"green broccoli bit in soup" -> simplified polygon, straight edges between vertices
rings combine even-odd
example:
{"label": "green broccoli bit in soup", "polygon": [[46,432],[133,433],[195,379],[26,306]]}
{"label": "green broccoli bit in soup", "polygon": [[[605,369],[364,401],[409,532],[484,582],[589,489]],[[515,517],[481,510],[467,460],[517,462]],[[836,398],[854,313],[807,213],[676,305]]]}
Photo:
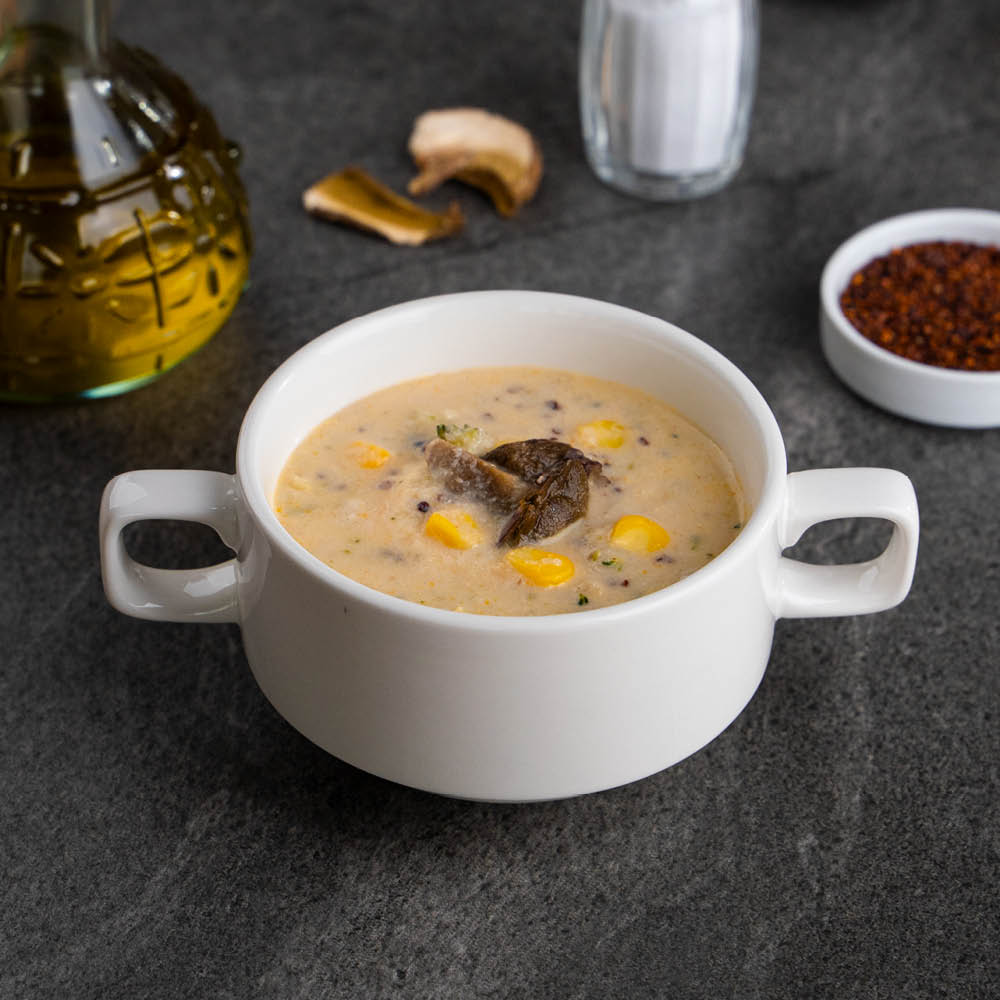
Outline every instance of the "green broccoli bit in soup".
{"label": "green broccoli bit in soup", "polygon": [[485,443],[485,435],[479,428],[465,424],[461,425],[444,423],[439,423],[436,427],[436,436],[456,446],[475,453]]}

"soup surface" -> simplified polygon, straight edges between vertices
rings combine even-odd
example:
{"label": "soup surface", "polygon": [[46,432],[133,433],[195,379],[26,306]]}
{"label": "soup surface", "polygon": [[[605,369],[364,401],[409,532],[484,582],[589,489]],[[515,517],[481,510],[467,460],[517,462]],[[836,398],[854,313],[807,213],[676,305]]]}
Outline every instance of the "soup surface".
{"label": "soup surface", "polygon": [[418,603],[451,610],[494,615],[543,615],[601,608],[644,595],[682,579],[718,555],[740,531],[746,515],[742,490],[728,459],[711,439],[662,401],[624,385],[563,371],[515,367],[475,369],[436,375],[395,385],[352,403],[317,427],[287,459],[272,501],[281,523],[301,545],[334,569],[377,590]]}

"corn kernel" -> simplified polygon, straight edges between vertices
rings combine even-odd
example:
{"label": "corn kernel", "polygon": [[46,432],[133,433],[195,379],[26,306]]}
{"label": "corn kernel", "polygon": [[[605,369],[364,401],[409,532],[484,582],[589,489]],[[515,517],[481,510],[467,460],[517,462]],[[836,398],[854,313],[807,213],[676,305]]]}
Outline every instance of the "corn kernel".
{"label": "corn kernel", "polygon": [[391,456],[391,452],[373,443],[360,441],[355,441],[348,448],[349,455],[361,468],[374,469],[381,467]]}
{"label": "corn kernel", "polygon": [[561,584],[572,578],[575,571],[573,563],[569,558],[556,553],[532,547],[521,547],[511,550],[506,557],[507,561],[528,581],[538,586],[549,587]]}
{"label": "corn kernel", "polygon": [[482,534],[478,525],[473,518],[463,512],[452,513],[450,517],[438,512],[434,512],[427,519],[425,526],[425,533],[448,547],[456,549],[468,549],[482,542]]}
{"label": "corn kernel", "polygon": [[574,437],[582,446],[590,448],[618,448],[622,446],[625,440],[625,428],[618,422],[611,420],[599,420],[577,426]]}
{"label": "corn kernel", "polygon": [[626,515],[618,520],[611,531],[610,537],[611,543],[632,551],[651,553],[663,548],[670,543],[670,537],[667,531],[656,522],[641,515]]}

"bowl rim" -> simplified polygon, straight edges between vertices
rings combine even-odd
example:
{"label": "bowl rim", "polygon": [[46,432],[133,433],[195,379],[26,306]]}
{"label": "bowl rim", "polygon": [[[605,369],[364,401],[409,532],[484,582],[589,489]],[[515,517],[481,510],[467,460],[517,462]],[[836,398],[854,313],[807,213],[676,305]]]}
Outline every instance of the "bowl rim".
{"label": "bowl rim", "polygon": [[[954,225],[979,223],[996,229],[996,245],[1000,247],[1000,212],[986,209],[966,208],[935,208],[903,213],[880,220],[859,230],[839,245],[827,260],[820,278],[820,295],[823,311],[837,333],[873,363],[883,365],[900,378],[916,377],[955,389],[994,384],[1000,394],[1000,371],[973,371],[947,368],[906,358],[877,345],[866,337],[850,322],[841,309],[839,298],[844,286],[838,287],[837,276],[843,269],[852,274],[867,263],[897,247],[931,239],[960,241],[964,237],[948,235],[948,229]],[[891,234],[905,232],[912,227],[927,232],[922,236],[911,233],[906,243],[889,239]],[[877,236],[885,243],[883,250],[859,252],[861,247]]]}
{"label": "bowl rim", "polygon": [[[710,585],[733,562],[747,557],[766,540],[760,537],[774,521],[783,502],[782,486],[788,470],[784,443],[776,418],[757,388],[741,370],[716,349],[666,320],[620,305],[586,297],[541,291],[504,289],[449,293],[402,302],[350,319],[311,339],[286,359],[263,383],[247,410],[239,432],[236,456],[236,479],[241,498],[270,545],[277,547],[296,564],[331,590],[383,612],[419,623],[481,634],[501,632],[553,633],[600,627],[614,620],[624,620],[662,608]],[[760,498],[733,542],[709,563],[679,581],[655,592],[614,605],[580,612],[527,616],[475,614],[427,606],[385,593],[353,579],[327,565],[293,538],[277,518],[253,465],[253,449],[266,430],[266,415],[282,388],[334,340],[346,350],[356,340],[378,335],[379,325],[411,313],[468,303],[495,310],[505,302],[532,303],[544,312],[546,306],[560,305],[629,321],[695,355],[726,380],[754,414],[766,461]]]}

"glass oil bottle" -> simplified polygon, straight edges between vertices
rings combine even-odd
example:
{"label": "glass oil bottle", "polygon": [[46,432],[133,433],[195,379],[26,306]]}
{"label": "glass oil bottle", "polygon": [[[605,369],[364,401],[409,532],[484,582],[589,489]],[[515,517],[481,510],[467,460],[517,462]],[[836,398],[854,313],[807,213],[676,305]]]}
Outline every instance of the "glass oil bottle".
{"label": "glass oil bottle", "polygon": [[246,197],[237,173],[238,148],[222,138],[210,113],[179,78],[146,53],[108,38],[108,0],[0,0],[0,400],[35,401],[101,396],[124,392],[152,380],[203,345],[227,319],[246,283],[251,245]]}

